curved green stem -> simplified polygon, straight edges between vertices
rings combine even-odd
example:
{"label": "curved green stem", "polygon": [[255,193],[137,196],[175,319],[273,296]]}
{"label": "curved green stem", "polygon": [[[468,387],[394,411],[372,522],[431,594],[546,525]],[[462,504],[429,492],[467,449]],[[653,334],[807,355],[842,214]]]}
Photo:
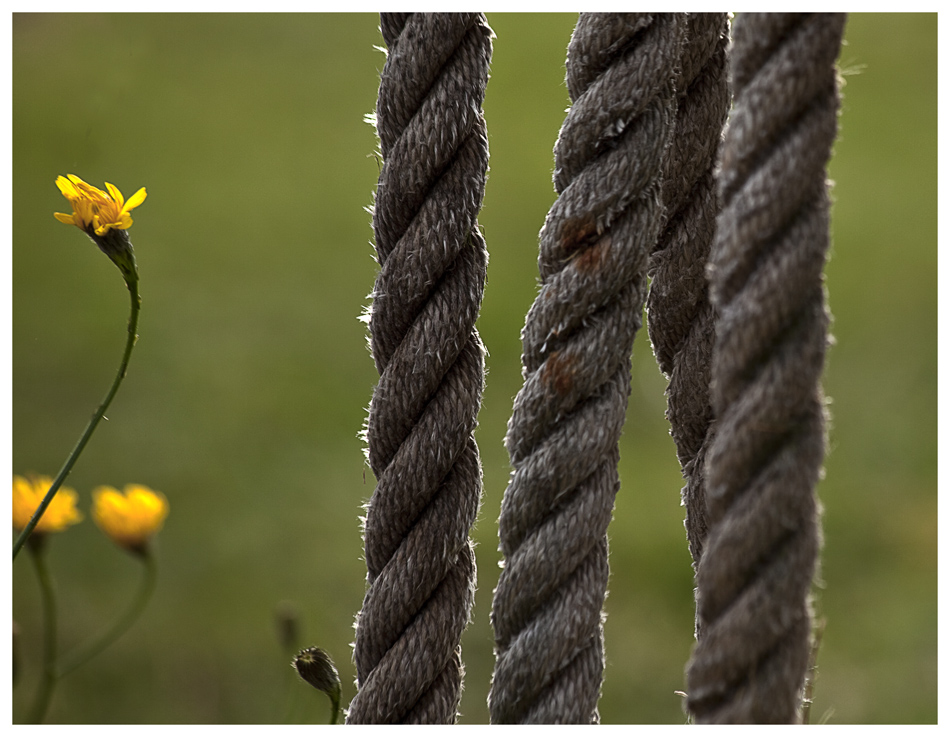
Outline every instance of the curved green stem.
{"label": "curved green stem", "polygon": [[341,689],[339,684],[337,684],[336,689],[328,695],[331,701],[331,713],[329,723],[331,725],[335,725],[338,720],[340,708],[340,703]]}
{"label": "curved green stem", "polygon": [[149,550],[141,555],[144,568],[141,583],[137,594],[123,614],[99,637],[85,646],[73,651],[56,670],[55,674],[58,679],[63,677],[97,655],[121,637],[134,623],[142,613],[154,590],[157,577],[157,563]]}
{"label": "curved green stem", "polygon": [[30,716],[30,723],[42,723],[56,683],[57,675],[55,668],[56,650],[56,605],[51,576],[46,565],[42,541],[37,539],[35,544],[30,545],[31,556],[34,561],[41,592],[44,624],[43,629],[43,666],[41,679]]}
{"label": "curved green stem", "polygon": [[17,555],[74,465],[115,395],[126,373],[132,351],[137,337],[136,332],[141,300],[138,290],[138,282],[137,277],[127,275],[125,280],[131,296],[131,309],[128,326],[128,336],[119,369],[110,389],[90,420],[85,430],[27,525],[16,539],[13,549],[13,560]]}
{"label": "curved green stem", "polygon": [[341,683],[339,674],[328,654],[319,647],[311,647],[300,652],[294,659],[294,666],[301,678],[318,690],[323,692],[329,697],[331,704],[331,712],[329,724],[335,724],[338,718],[341,693]]}

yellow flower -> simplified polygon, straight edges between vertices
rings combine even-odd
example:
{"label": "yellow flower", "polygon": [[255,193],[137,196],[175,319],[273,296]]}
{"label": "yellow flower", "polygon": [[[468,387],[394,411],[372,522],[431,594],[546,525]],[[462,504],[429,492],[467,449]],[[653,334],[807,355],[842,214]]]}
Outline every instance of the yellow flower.
{"label": "yellow flower", "polygon": [[142,552],[150,538],[161,528],[169,508],[167,500],[162,494],[140,485],[130,484],[125,486],[124,494],[112,487],[106,486],[97,487],[93,492],[94,503],[92,513],[96,523],[114,542],[134,552]]}
{"label": "yellow flower", "polygon": [[[14,474],[13,481],[13,509],[12,518],[14,527],[19,530],[25,529],[34,513],[52,485],[52,479],[47,476],[36,476],[29,479]],[[73,489],[61,486],[35,527],[34,533],[60,532],[82,520],[82,514],[76,507],[78,496]]]}
{"label": "yellow flower", "polygon": [[54,217],[61,222],[74,225],[87,232],[91,230],[98,236],[103,236],[111,229],[127,230],[133,223],[130,211],[141,204],[147,196],[145,188],[141,188],[126,201],[120,191],[113,184],[106,182],[107,193],[85,182],[72,173],[67,177],[59,176],[56,180],[57,186],[73,207],[73,214],[54,213]]}

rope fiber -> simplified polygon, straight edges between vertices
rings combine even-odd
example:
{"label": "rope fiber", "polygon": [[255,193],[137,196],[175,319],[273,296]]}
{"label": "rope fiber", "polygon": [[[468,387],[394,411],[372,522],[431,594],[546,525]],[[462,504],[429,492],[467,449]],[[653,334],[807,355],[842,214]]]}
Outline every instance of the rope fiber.
{"label": "rope fiber", "polygon": [[475,326],[486,279],[487,253],[476,219],[483,199],[488,165],[487,131],[481,108],[488,77],[492,32],[483,14],[382,14],[380,26],[388,51],[378,94],[376,122],[383,161],[372,214],[379,268],[369,320],[371,349],[380,377],[371,402],[366,429],[368,461],[378,482],[366,510],[363,536],[368,588],[357,620],[354,652],[359,690],[347,710],[347,723],[453,723],[456,719],[462,684],[460,637],[470,615],[475,589],[475,559],[469,532],[477,513],[481,491],[481,466],[473,434],[483,386],[484,350]]}
{"label": "rope fiber", "polygon": [[602,621],[608,574],[606,533],[619,483],[618,444],[630,388],[630,355],[646,295],[647,262],[662,223],[660,173],[675,121],[674,79],[685,31],[685,19],[679,14],[580,14],[567,53],[567,84],[572,104],[556,142],[554,182],[558,195],[540,232],[540,291],[527,316],[522,336],[524,385],[516,398],[505,441],[514,470],[503,499],[499,525],[500,548],[505,559],[492,607],[497,656],[489,703],[492,723],[588,723],[600,721],[597,707],[604,666]]}
{"label": "rope fiber", "polygon": [[819,510],[815,494],[824,452],[824,403],[820,387],[829,319],[821,277],[829,242],[829,200],[825,169],[837,131],[838,97],[835,66],[846,18],[838,14],[741,14],[734,21],[730,68],[735,101],[721,151],[719,185],[722,204],[709,264],[711,300],[719,315],[713,354],[711,396],[717,427],[706,456],[706,506],[708,534],[697,571],[697,615],[702,633],[687,669],[688,710],[696,722],[747,723],[796,722],[810,649],[811,616],[808,599],[820,545]]}
{"label": "rope fiber", "polygon": [[[540,288],[522,329],[524,384],[514,401],[505,442],[513,470],[502,503],[498,534],[504,563],[492,604],[496,662],[488,701],[492,723],[596,723],[604,668],[603,611],[609,573],[607,531],[619,485],[619,441],[630,391],[630,355],[646,301],[650,336],[660,369],[669,380],[667,414],[686,484],[682,491],[687,537],[696,577],[696,643],[687,670],[687,712],[699,723],[763,723],[799,721],[812,624],[809,595],[820,548],[819,506],[815,493],[825,449],[825,406],[820,384],[830,325],[822,274],[829,244],[828,162],[837,132],[838,90],[835,66],[846,22],[844,14],[739,14],[728,50],[726,14],[581,14],[567,49],[566,82],[572,103],[555,144],[554,184],[557,195],[539,235]],[[375,196],[373,223],[379,269],[369,310],[370,346],[379,376],[366,423],[367,458],[377,481],[363,521],[367,587],[353,645],[359,690],[347,710],[347,723],[452,723],[456,721],[463,676],[460,641],[475,599],[475,557],[469,533],[478,512],[483,479],[474,433],[484,380],[484,349],[475,326],[485,286],[488,253],[477,222],[488,171],[488,140],[482,107],[492,53],[492,32],[482,13],[383,13],[379,24],[387,49],[375,116],[383,163]]]}
{"label": "rope fiber", "polygon": [[651,282],[647,305],[649,333],[660,369],[669,380],[667,413],[686,483],[681,495],[686,511],[685,526],[694,568],[699,564],[707,532],[704,467],[712,420],[712,410],[709,397],[710,370],[715,333],[715,312],[709,300],[705,267],[714,235],[718,203],[714,173],[717,153],[730,101],[726,61],[729,22],[725,13],[690,13],[677,87],[678,105],[676,127],[663,176],[663,195],[666,208],[664,228],[651,255],[649,272]]}

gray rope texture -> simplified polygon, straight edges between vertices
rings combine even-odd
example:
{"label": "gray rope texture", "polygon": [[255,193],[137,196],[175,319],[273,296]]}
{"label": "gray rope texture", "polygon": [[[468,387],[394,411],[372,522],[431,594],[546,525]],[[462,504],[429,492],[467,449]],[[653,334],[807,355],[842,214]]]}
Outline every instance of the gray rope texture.
{"label": "gray rope texture", "polygon": [[488,256],[476,219],[483,199],[488,165],[487,131],[481,108],[488,77],[492,33],[483,14],[382,14],[380,27],[389,52],[380,80],[376,117],[383,163],[376,193],[373,220],[379,268],[370,316],[371,349],[380,377],[370,407],[366,430],[369,463],[378,481],[363,523],[368,589],[357,621],[354,651],[359,689],[347,712],[347,723],[451,723],[456,720],[462,681],[460,638],[470,616],[475,586],[475,559],[469,532],[477,513],[481,491],[481,466],[473,434],[483,386],[484,350],[474,324],[482,301]]}
{"label": "gray rope texture", "polygon": [[644,304],[648,258],[659,233],[662,210],[660,173],[675,121],[674,77],[685,30],[685,19],[677,14],[580,14],[567,54],[567,86],[573,103],[556,143],[554,181],[557,194],[540,234],[540,292],[528,313],[522,335],[524,385],[515,400],[505,442],[514,469],[504,496],[499,523],[500,548],[505,559],[492,607],[497,656],[489,703],[492,723],[588,723],[600,721],[597,706],[604,669],[602,614],[608,576],[607,528],[618,488],[618,444],[630,388],[630,354]]}
{"label": "gray rope texture", "polygon": [[665,226],[651,256],[649,270],[651,282],[647,303],[648,329],[660,370],[669,378],[667,415],[686,483],[681,495],[686,510],[685,525],[694,568],[699,564],[707,531],[704,468],[712,420],[712,410],[709,397],[710,370],[715,333],[714,310],[709,300],[705,268],[714,234],[718,203],[714,171],[720,142],[730,100],[726,63],[728,19],[725,13],[690,13],[677,86],[678,103],[676,129],[663,176],[663,193],[666,210]]}
{"label": "gray rope texture", "polygon": [[811,618],[809,596],[820,540],[818,503],[814,494],[824,454],[824,405],[819,383],[826,349],[829,318],[825,303],[822,273],[829,242],[829,203],[825,170],[837,129],[838,98],[835,67],[845,23],[844,15],[741,14],[734,20],[731,73],[735,102],[722,147],[719,182],[722,205],[709,265],[712,301],[719,313],[713,357],[711,394],[717,427],[706,457],[706,497],[709,532],[697,573],[697,607],[704,634],[695,647],[687,672],[688,710],[696,722],[745,723],[792,722],[798,720],[810,644]]}

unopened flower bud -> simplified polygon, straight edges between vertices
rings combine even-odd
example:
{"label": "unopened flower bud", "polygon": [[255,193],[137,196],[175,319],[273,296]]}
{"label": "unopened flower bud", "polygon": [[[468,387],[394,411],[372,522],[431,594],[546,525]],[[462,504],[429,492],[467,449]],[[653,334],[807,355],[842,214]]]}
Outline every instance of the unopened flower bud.
{"label": "unopened flower bud", "polygon": [[331,702],[331,715],[330,724],[335,724],[338,716],[341,691],[341,684],[338,672],[328,654],[318,647],[313,647],[301,651],[295,658],[293,664],[299,675],[313,687],[327,694]]}

